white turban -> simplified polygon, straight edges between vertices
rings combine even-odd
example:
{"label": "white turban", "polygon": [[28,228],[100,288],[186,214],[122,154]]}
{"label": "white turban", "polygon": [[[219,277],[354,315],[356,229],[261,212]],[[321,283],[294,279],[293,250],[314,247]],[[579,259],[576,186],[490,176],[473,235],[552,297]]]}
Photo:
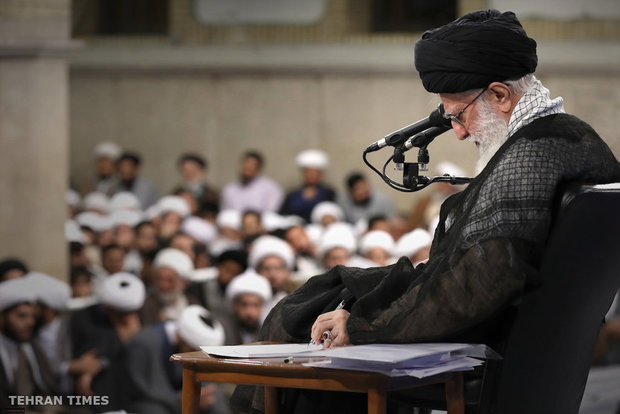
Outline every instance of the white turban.
{"label": "white turban", "polygon": [[123,191],[116,194],[110,199],[110,208],[112,211],[121,210],[126,210],[141,211],[141,204],[138,198],[132,193],[127,191]]}
{"label": "white turban", "polygon": [[72,220],[67,220],[65,223],[65,238],[67,242],[85,244],[88,242],[88,238],[82,231],[79,225],[76,221]]}
{"label": "white turban", "polygon": [[419,228],[401,236],[396,245],[395,252],[395,256],[402,257],[402,256],[411,257],[418,253],[423,248],[432,244],[432,237],[430,233],[423,229]]}
{"label": "white turban", "polygon": [[82,227],[87,227],[98,233],[112,228],[113,224],[112,219],[108,216],[104,216],[90,211],[86,211],[79,214],[75,217],[75,221]]}
{"label": "white turban", "polygon": [[120,156],[123,150],[117,144],[112,142],[105,141],[97,144],[93,150],[93,154],[96,158],[100,158],[104,157],[109,158],[116,161]]}
{"label": "white turban", "polygon": [[23,277],[12,279],[0,283],[0,312],[19,304],[26,303],[34,303],[36,300],[36,295],[32,288],[31,284]]}
{"label": "white turban", "polygon": [[438,163],[435,169],[438,175],[442,176],[447,174],[453,176],[465,176],[465,172],[462,168],[451,162],[447,161],[443,161]]}
{"label": "white turban", "polygon": [[268,280],[264,277],[258,274],[253,269],[249,268],[243,273],[233,278],[226,288],[225,295],[230,304],[237,297],[243,294],[253,294],[262,298],[263,302],[268,302],[272,297],[272,288]]}
{"label": "white turban", "polygon": [[267,211],[261,214],[261,222],[264,228],[269,232],[286,229],[293,226],[301,224],[304,222],[303,218],[293,215],[283,216],[276,213]]}
{"label": "white turban", "polygon": [[255,240],[251,247],[248,259],[249,266],[256,269],[264,258],[268,256],[276,256],[282,259],[289,270],[293,268],[295,256],[293,251],[288,243],[281,239],[276,237],[267,235],[268,236],[262,236]]}
{"label": "white turban", "polygon": [[24,277],[27,282],[29,282],[32,290],[35,294],[38,301],[55,310],[60,311],[65,310],[71,296],[71,290],[68,284],[49,275],[39,272],[29,272]]}
{"label": "white turban", "polygon": [[320,242],[321,237],[323,233],[323,225],[311,223],[304,226],[304,229],[310,240],[313,244],[318,245]]}
{"label": "white turban", "polygon": [[217,228],[211,223],[199,217],[191,216],[184,219],[180,230],[201,243],[208,245],[210,243],[217,237],[218,233]]}
{"label": "white turban", "polygon": [[108,196],[101,192],[91,192],[84,197],[83,202],[84,208],[87,210],[97,210],[107,214],[110,210],[110,200]]}
{"label": "white turban", "polygon": [[333,223],[327,227],[321,236],[319,243],[318,253],[318,257],[321,258],[330,250],[337,247],[342,247],[349,251],[349,253],[353,253],[357,246],[355,236],[351,225],[344,223]]}
{"label": "white turban", "polygon": [[333,202],[328,201],[324,201],[317,204],[313,209],[311,215],[311,221],[314,223],[320,224],[324,216],[329,215],[335,217],[337,221],[342,221],[344,218],[344,213],[341,207],[337,204]]}
{"label": "white turban", "polygon": [[235,210],[223,210],[218,213],[216,220],[217,227],[224,228],[231,228],[237,230],[241,229],[242,216],[240,212]]}
{"label": "white turban", "polygon": [[183,310],[180,315],[177,322],[178,329],[178,333],[183,340],[185,342],[194,349],[198,349],[202,346],[219,346],[224,344],[225,338],[224,329],[220,322],[212,318],[210,312],[206,309],[198,305],[190,305]]}
{"label": "white turban", "polygon": [[139,310],[143,305],[145,298],[145,288],[142,280],[130,273],[120,272],[111,275],[105,278],[101,283],[98,293],[100,303],[115,310],[122,312],[133,312]]}
{"label": "white turban", "polygon": [[81,200],[79,193],[74,190],[70,189],[68,189],[65,194],[65,200],[67,204],[73,207],[79,207]]}
{"label": "white turban", "polygon": [[174,271],[182,278],[188,280],[192,280],[194,269],[194,265],[190,257],[185,253],[180,250],[172,248],[166,248],[159,251],[159,252],[155,257],[153,264],[155,270],[162,268],[168,268]]}
{"label": "white turban", "polygon": [[392,255],[395,245],[393,238],[390,234],[382,230],[375,230],[367,233],[361,238],[359,247],[361,255],[366,255],[371,249],[376,248],[380,248],[388,252],[388,254]]}
{"label": "white turban", "polygon": [[315,168],[320,170],[324,170],[328,165],[328,157],[323,151],[312,149],[303,151],[297,155],[296,159],[296,163],[298,167],[303,168]]}
{"label": "white turban", "polygon": [[190,207],[185,199],[179,196],[169,195],[161,198],[157,203],[159,215],[163,215],[167,213],[172,212],[177,213],[179,216],[184,217],[189,216],[191,212]]}
{"label": "white turban", "polygon": [[113,228],[120,225],[126,225],[130,227],[134,227],[138,225],[142,221],[143,217],[141,213],[137,211],[127,210],[115,210],[109,215],[109,219],[111,222]]}

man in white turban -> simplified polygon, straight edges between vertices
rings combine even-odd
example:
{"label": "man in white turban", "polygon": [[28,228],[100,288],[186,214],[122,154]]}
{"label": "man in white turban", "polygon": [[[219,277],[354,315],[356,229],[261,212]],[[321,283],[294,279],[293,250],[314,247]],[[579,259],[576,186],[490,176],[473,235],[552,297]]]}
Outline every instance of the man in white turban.
{"label": "man in white turban", "polygon": [[290,246],[282,239],[272,236],[262,236],[252,244],[249,255],[249,266],[254,269],[258,274],[267,278],[272,288],[273,293],[273,297],[266,305],[264,311],[265,316],[274,305],[292,290],[291,281],[291,274],[294,264],[294,253]]}
{"label": "man in white turban", "polygon": [[109,196],[113,194],[118,184],[119,180],[116,174],[116,163],[122,152],[122,149],[115,143],[107,141],[101,141],[93,148],[93,156],[95,161],[96,185],[96,191],[100,192]]}
{"label": "man in white turban", "polygon": [[335,191],[323,181],[324,174],[329,162],[327,155],[322,151],[314,149],[309,149],[298,154],[296,158],[296,163],[302,174],[302,182],[301,186],[289,192],[286,196],[280,208],[280,213],[286,215],[295,215],[303,218],[307,221],[310,221],[310,216],[313,209],[317,204],[323,201],[334,201],[335,197]]}
{"label": "man in white turban", "polygon": [[172,248],[161,249],[153,263],[154,279],[153,290],[148,296],[140,313],[142,323],[147,324],[169,320],[176,320],[184,309],[191,304],[199,304],[198,300],[184,292],[191,282],[194,272],[194,265],[190,257],[182,251]]}
{"label": "man in white turban", "polygon": [[130,273],[117,273],[104,278],[97,292],[99,303],[73,313],[69,324],[73,359],[78,359],[89,353],[95,354],[100,363],[100,369],[97,373],[85,372],[77,377],[75,386],[76,394],[108,396],[109,405],[93,407],[97,411],[110,411],[124,409],[128,406],[131,397],[127,392],[130,385],[127,372],[125,346],[132,336],[138,332],[141,326],[137,311],[142,307],[145,297],[145,287],[140,279]]}
{"label": "man in white turban", "polygon": [[35,395],[48,396],[57,394],[56,379],[43,351],[33,339],[35,331],[36,317],[36,296],[29,281],[24,277],[0,282],[0,407],[11,407],[9,395]]}
{"label": "man in white turban", "polygon": [[373,262],[374,266],[385,266],[391,263],[394,253],[395,244],[393,238],[388,232],[381,230],[374,230],[367,233],[361,238],[359,250],[361,255],[365,258]]}
{"label": "man in white turban", "polygon": [[334,223],[327,228],[321,236],[318,247],[317,256],[326,271],[338,265],[347,265],[354,253],[357,247],[357,242],[351,226],[346,223]]}
{"label": "man in white turban", "polygon": [[[130,412],[154,414],[181,414],[182,365],[169,362],[169,356],[175,353],[197,351],[201,345],[224,345],[224,329],[208,310],[198,305],[191,305],[183,310],[178,319],[157,323],[144,327],[132,337],[126,348],[128,373],[131,380],[131,388],[126,391],[132,395],[132,400],[126,409]],[[225,398],[219,387],[212,384],[202,384],[200,403],[200,409],[215,414],[228,414],[228,410]]]}
{"label": "man in white turban", "polygon": [[258,274],[252,269],[248,269],[247,271],[233,279],[226,289],[226,298],[233,314],[234,320],[234,330],[231,334],[235,335],[231,339],[231,344],[244,344],[255,342],[262,322],[262,317],[265,305],[271,300],[273,295],[271,286],[268,280],[264,277]]}

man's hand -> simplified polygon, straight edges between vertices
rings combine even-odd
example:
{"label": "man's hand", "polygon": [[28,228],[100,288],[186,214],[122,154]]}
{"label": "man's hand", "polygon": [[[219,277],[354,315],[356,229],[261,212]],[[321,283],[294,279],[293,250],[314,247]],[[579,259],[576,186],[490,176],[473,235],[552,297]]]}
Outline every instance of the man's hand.
{"label": "man's hand", "polygon": [[118,336],[122,343],[126,343],[131,337],[139,331],[141,326],[139,318],[137,313],[130,313],[125,315],[115,322],[115,328]]}
{"label": "man's hand", "polygon": [[70,361],[68,368],[68,372],[73,375],[90,374],[91,376],[95,376],[102,370],[102,365],[101,361],[97,358],[98,350],[96,349],[91,349],[78,358]]}
{"label": "man's hand", "polygon": [[315,343],[321,343],[321,337],[325,331],[330,331],[332,336],[332,340],[327,340],[323,342],[325,348],[350,345],[349,338],[346,328],[346,323],[349,316],[349,312],[343,309],[337,310],[320,315],[312,326],[311,336]]}
{"label": "man's hand", "polygon": [[93,375],[86,373],[77,377],[75,384],[75,388],[76,392],[80,395],[87,396],[95,396],[91,388],[92,381],[94,377]]}

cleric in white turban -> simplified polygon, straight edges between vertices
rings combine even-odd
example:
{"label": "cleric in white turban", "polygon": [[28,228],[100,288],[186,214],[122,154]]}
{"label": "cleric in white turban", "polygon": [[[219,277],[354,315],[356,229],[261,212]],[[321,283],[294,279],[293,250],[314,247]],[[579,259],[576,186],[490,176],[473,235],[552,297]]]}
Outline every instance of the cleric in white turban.
{"label": "cleric in white turban", "polygon": [[280,208],[280,213],[284,215],[295,215],[301,217],[306,221],[310,221],[312,211],[317,204],[326,201],[335,201],[335,190],[324,181],[325,172],[329,163],[329,159],[326,153],[317,149],[309,149],[303,151],[298,154],[295,160],[301,174],[301,184],[296,188],[288,192]]}
{"label": "cleric in white turban", "polygon": [[235,277],[229,284],[226,289],[226,298],[229,303],[233,316],[232,343],[248,343],[255,342],[257,337],[258,331],[266,314],[264,311],[265,307],[271,300],[273,295],[271,286],[268,280],[250,268],[243,273]]}

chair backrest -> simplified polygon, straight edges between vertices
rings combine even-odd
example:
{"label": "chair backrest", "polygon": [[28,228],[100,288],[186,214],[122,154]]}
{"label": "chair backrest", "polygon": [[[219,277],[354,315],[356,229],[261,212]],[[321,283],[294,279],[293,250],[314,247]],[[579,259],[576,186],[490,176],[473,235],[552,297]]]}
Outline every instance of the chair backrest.
{"label": "chair backrest", "polygon": [[519,307],[508,341],[491,412],[499,414],[525,413],[532,414],[577,414],[579,409],[592,358],[594,347],[602,321],[620,285],[620,185],[581,187],[561,209],[555,222],[541,263],[542,288],[525,295]]}

